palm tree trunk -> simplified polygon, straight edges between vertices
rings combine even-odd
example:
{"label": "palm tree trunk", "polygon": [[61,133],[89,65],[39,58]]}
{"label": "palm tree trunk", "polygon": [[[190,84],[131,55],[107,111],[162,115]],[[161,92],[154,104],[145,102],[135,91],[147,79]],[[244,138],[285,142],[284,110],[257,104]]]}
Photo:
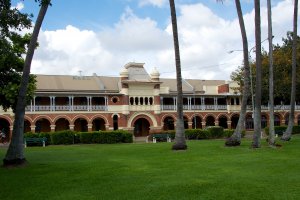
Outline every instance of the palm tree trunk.
{"label": "palm tree trunk", "polygon": [[275,144],[275,140],[274,121],[274,84],[273,61],[273,45],[272,41],[273,37],[272,28],[272,17],[271,4],[271,0],[267,0],[268,16],[268,30],[269,50],[269,112],[270,116],[269,123],[269,135],[268,142],[270,146],[274,146]]}
{"label": "palm tree trunk", "polygon": [[49,1],[41,3],[41,6],[34,29],[32,35],[26,56],[23,71],[18,97],[16,108],[15,117],[13,127],[12,139],[3,162],[3,166],[16,166],[25,164],[26,160],[24,154],[23,134],[24,132],[24,120],[26,101],[26,96],[27,88],[29,80],[31,64],[34,53],[36,46],[39,33],[44,17],[47,11],[50,0]]}
{"label": "palm tree trunk", "polygon": [[243,132],[245,128],[244,123],[245,125],[245,119],[247,106],[247,102],[249,95],[250,78],[249,80],[250,74],[249,56],[248,45],[247,36],[245,27],[243,17],[240,1],[239,0],[235,0],[238,17],[239,21],[242,38],[243,44],[244,67],[244,82],[242,98],[240,115],[239,118],[237,126],[232,136],[226,140],[225,145],[228,146],[236,146],[240,145],[241,141],[241,136],[242,130]]}
{"label": "palm tree trunk", "polygon": [[172,147],[173,150],[183,150],[187,149],[187,145],[186,145],[184,129],[183,116],[183,106],[182,85],[181,68],[180,55],[179,46],[177,25],[176,12],[174,0],[169,0],[170,5],[171,15],[173,33],[173,37],[175,54],[176,69],[177,81],[177,118],[176,127],[175,142]]}
{"label": "palm tree trunk", "polygon": [[294,3],[294,8],[293,27],[293,35],[292,54],[292,83],[291,94],[290,109],[288,126],[286,130],[281,138],[281,140],[288,141],[291,139],[292,131],[294,124],[294,119],[295,105],[296,85],[296,68],[297,62],[296,64],[297,52],[297,28],[298,8],[298,0],[295,0]]}
{"label": "palm tree trunk", "polygon": [[254,148],[258,148],[260,147],[261,127],[261,96],[262,78],[262,74],[261,76],[262,71],[261,50],[261,32],[260,11],[260,0],[256,0],[254,1],[255,11],[255,27],[256,57],[256,81],[255,96],[255,100],[254,121],[254,130],[252,146]]}

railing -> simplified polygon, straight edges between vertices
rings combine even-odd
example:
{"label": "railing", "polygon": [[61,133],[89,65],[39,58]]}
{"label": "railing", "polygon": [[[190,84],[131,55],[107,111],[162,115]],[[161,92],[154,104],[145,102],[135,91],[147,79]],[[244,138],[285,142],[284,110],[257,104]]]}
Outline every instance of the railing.
{"label": "railing", "polygon": [[46,106],[42,106],[41,105],[37,106],[27,106],[25,109],[25,111],[30,112],[47,111],[103,111],[107,110],[107,106],[103,105],[94,105],[90,106],[84,105],[76,105],[72,106],[66,105]]}
{"label": "railing", "polygon": [[[26,112],[53,111],[106,111],[108,107],[104,105],[94,105],[90,106],[84,105],[75,105],[71,106],[67,105],[58,105],[54,106],[44,105],[40,105],[36,106],[27,106],[25,109]],[[225,110],[229,109],[227,105],[183,105],[183,109],[186,110]],[[151,105],[130,105],[130,110],[132,111],[147,110],[152,110],[155,108]],[[290,109],[290,105],[275,105],[274,108],[275,111],[289,111]],[[174,105],[161,105],[161,110],[167,111],[176,110],[178,108]],[[265,105],[261,105],[261,110],[269,110],[269,106]],[[251,105],[247,105],[247,110],[251,111],[253,109]],[[300,105],[295,105],[295,110],[300,110]]]}
{"label": "railing", "polygon": [[173,105],[161,105],[161,109],[164,110],[176,110],[175,106]]}

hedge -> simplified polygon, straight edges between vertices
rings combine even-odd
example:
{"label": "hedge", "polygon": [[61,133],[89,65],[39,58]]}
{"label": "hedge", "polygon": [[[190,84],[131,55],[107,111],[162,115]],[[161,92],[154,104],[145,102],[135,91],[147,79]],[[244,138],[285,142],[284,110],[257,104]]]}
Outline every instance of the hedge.
{"label": "hedge", "polygon": [[[210,126],[203,129],[186,129],[185,131],[185,135],[186,139],[191,140],[211,139],[216,138],[225,138],[229,137],[233,134],[234,130],[232,129],[225,129],[224,131],[224,128],[219,126]],[[157,133],[160,134],[169,134],[172,139],[176,138],[175,137],[175,130],[171,130],[169,131],[164,131]],[[246,136],[245,135],[245,131],[242,132],[242,137]]]}
{"label": "hedge", "polygon": [[24,134],[25,139],[26,138],[41,137],[46,137],[47,139],[47,143],[56,145],[61,144],[66,144],[85,143],[83,144],[100,143],[102,144],[107,143],[111,144],[114,143],[132,143],[133,141],[133,135],[130,133],[126,131],[121,130],[113,131],[105,131],[83,132],[77,132],[69,130],[64,130],[66,131],[62,131],[50,133],[35,133],[29,132]]}
{"label": "hedge", "polygon": [[[274,130],[275,134],[279,135],[283,135],[283,134],[287,128],[287,126],[274,126]],[[293,126],[292,133],[293,134],[299,134],[300,132],[300,126]],[[264,130],[266,135],[270,134],[269,133],[269,127],[265,127]]]}
{"label": "hedge", "polygon": [[62,144],[74,144],[74,136],[76,132],[69,130],[64,130],[66,131],[62,131],[51,133],[50,135],[51,139],[51,143],[55,145]]}

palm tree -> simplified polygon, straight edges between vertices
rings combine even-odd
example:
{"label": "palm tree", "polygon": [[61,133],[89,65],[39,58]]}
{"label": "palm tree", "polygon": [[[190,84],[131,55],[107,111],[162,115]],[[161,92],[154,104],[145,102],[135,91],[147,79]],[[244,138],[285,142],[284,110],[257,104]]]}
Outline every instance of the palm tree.
{"label": "palm tree", "polygon": [[286,130],[281,138],[281,140],[288,141],[291,139],[292,131],[294,124],[294,117],[295,105],[296,85],[296,68],[297,62],[296,64],[297,52],[297,28],[298,8],[298,0],[295,0],[294,3],[294,8],[293,27],[293,34],[292,53],[292,83],[291,92],[290,109],[288,126]]}
{"label": "palm tree", "polygon": [[169,0],[170,5],[171,15],[173,33],[173,37],[175,54],[176,69],[177,85],[177,118],[176,127],[175,142],[172,147],[173,150],[183,150],[187,149],[187,145],[186,145],[184,128],[183,115],[183,105],[182,84],[181,69],[180,54],[179,47],[178,34],[177,23],[176,14],[176,10],[174,0]]}
{"label": "palm tree", "polygon": [[271,0],[267,0],[268,20],[268,30],[269,50],[269,111],[270,115],[269,124],[269,135],[268,142],[270,146],[274,146],[275,144],[275,140],[274,121],[274,84],[273,61],[273,46],[272,41],[273,37],[272,30],[272,19],[271,4]]}
{"label": "palm tree", "polygon": [[247,100],[249,96],[250,78],[249,80],[250,74],[249,56],[248,45],[247,36],[243,18],[243,15],[240,2],[239,0],[235,0],[236,7],[239,21],[242,38],[243,44],[244,67],[244,82],[242,98],[240,115],[239,118],[238,123],[234,132],[232,136],[226,140],[225,145],[228,146],[236,146],[240,145],[241,141],[241,132],[244,131],[245,118],[247,105]]}
{"label": "palm tree", "polygon": [[16,107],[15,118],[13,126],[13,130],[11,142],[8,149],[5,157],[3,161],[3,166],[16,166],[25,164],[26,160],[24,154],[23,136],[24,128],[24,120],[26,101],[26,94],[30,73],[31,64],[34,53],[36,46],[39,33],[41,26],[51,0],[41,0],[40,2],[41,6],[31,38],[30,42],[26,56],[23,71],[22,78],[19,91],[17,103]]}
{"label": "palm tree", "polygon": [[261,49],[261,31],[260,10],[260,0],[256,0],[254,1],[255,15],[255,28],[256,58],[256,78],[255,99],[254,120],[254,130],[252,146],[254,148],[258,148],[260,147],[261,127],[261,98],[262,78],[262,74],[261,76],[262,70]]}

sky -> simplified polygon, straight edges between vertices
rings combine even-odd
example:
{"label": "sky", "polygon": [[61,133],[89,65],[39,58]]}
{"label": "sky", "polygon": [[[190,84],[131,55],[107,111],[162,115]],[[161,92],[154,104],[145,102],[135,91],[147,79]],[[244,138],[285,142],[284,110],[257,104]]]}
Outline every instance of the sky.
{"label": "sky", "polygon": [[[176,74],[169,1],[164,0],[52,0],[52,5],[48,9],[39,37],[39,46],[35,52],[30,73],[36,74],[79,75],[118,76],[127,62],[145,63],[145,67],[149,74],[155,69],[159,71],[162,78],[175,78]],[[234,0],[224,0],[223,4],[213,0],[175,0],[178,26],[182,74],[182,78],[187,79],[222,80],[230,80],[230,74],[240,66],[243,62],[241,35]],[[287,32],[292,30],[293,12],[293,0],[272,0],[272,18],[274,44],[281,44]],[[241,0],[244,18],[250,50],[255,44],[254,33],[254,6],[252,0]],[[32,19],[34,24],[39,8],[38,3],[32,0],[12,0],[12,6],[16,7],[22,12],[34,14]],[[261,1],[262,40],[267,39],[267,16],[266,1]],[[268,50],[268,42],[264,41],[262,47]],[[251,50],[251,57],[255,56]],[[233,53],[227,53],[233,50]]]}

